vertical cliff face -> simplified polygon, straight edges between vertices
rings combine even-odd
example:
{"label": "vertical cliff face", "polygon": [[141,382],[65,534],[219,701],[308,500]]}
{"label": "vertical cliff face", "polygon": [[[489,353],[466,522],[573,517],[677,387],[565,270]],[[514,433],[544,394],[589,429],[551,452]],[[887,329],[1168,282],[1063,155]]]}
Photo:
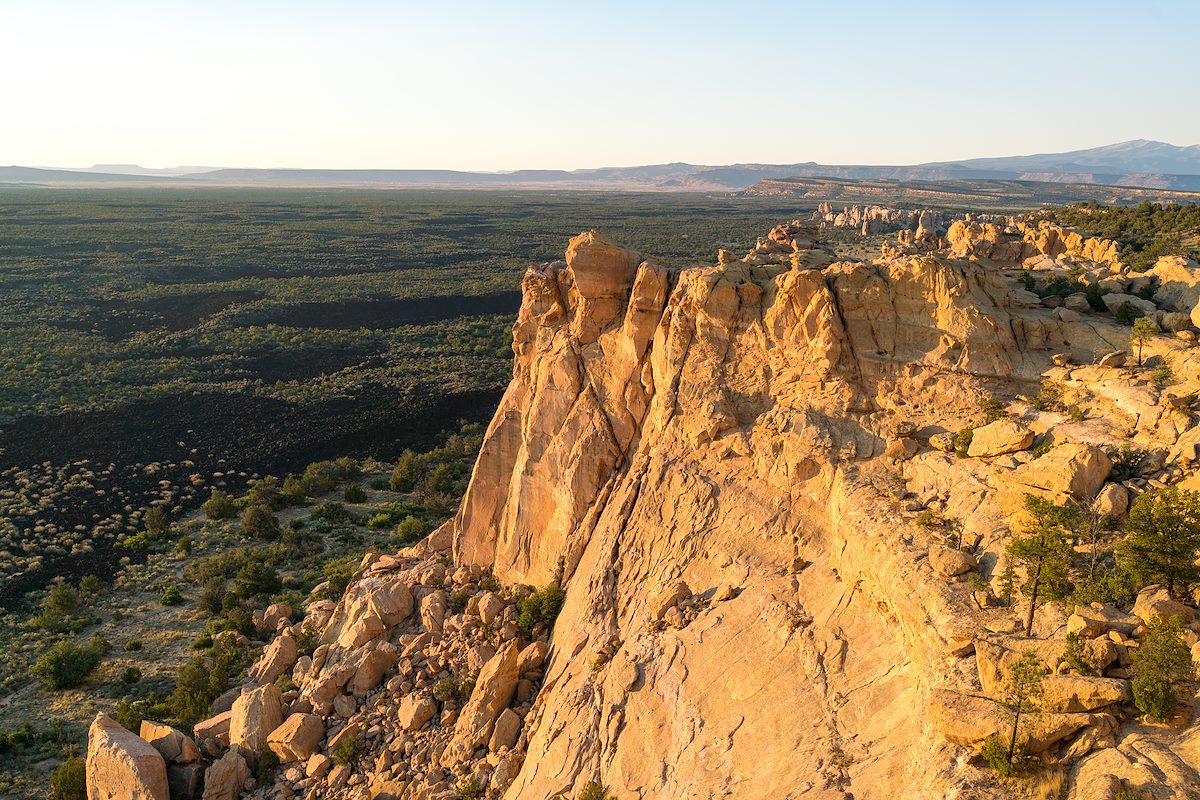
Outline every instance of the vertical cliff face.
{"label": "vertical cliff face", "polygon": [[926,711],[931,688],[965,684],[956,656],[971,638],[965,596],[934,576],[925,560],[928,538],[899,513],[893,465],[914,453],[913,430],[937,431],[971,412],[991,382],[1032,386],[1055,352],[1105,346],[1098,329],[1052,316],[1010,278],[963,262],[924,257],[890,264],[838,263],[799,226],[780,226],[743,259],[673,273],[591,233],[573,239],[565,261],[530,269],[514,334],[515,376],[488,431],[463,507],[450,525],[458,561],[491,568],[504,583],[565,583],[567,601],[556,625],[544,685],[527,722],[528,755],[506,798],[569,796],[587,781],[600,780],[620,797],[891,797],[902,786],[913,796],[941,797],[961,779],[951,746],[929,728]]}

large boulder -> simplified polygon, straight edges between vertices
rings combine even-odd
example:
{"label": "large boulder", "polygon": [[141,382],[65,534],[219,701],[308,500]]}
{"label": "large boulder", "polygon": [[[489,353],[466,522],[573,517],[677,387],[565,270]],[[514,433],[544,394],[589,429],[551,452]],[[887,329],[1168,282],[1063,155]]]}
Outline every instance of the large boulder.
{"label": "large boulder", "polygon": [[1135,295],[1120,293],[1110,293],[1102,296],[1101,300],[1109,312],[1116,314],[1124,305],[1128,304],[1139,314],[1145,316],[1153,316],[1157,310],[1155,303]]}
{"label": "large boulder", "polygon": [[1126,637],[1132,636],[1140,621],[1136,616],[1126,614],[1112,606],[1097,603],[1089,606],[1076,605],[1067,623],[1067,632],[1075,634],[1082,639],[1093,639],[1106,634],[1110,631],[1116,631]]}
{"label": "large boulder", "polygon": [[110,718],[107,714],[98,713],[89,730],[86,768],[87,800],[169,800],[169,789],[164,758],[157,749]]}
{"label": "large boulder", "polygon": [[1001,419],[975,429],[968,450],[969,457],[991,457],[1025,450],[1032,446],[1035,436],[1034,432],[1021,423],[1010,419]]}
{"label": "large boulder", "polygon": [[1162,586],[1152,585],[1141,590],[1138,595],[1133,608],[1133,614],[1148,625],[1155,619],[1166,620],[1175,619],[1183,625],[1187,625],[1197,620],[1197,611],[1190,607],[1171,598],[1166,589]]}
{"label": "large boulder", "polygon": [[1156,303],[1161,306],[1179,312],[1185,312],[1193,317],[1193,325],[1200,316],[1196,308],[1200,301],[1200,264],[1181,256],[1164,256],[1159,258],[1155,265],[1148,274],[1157,279],[1157,286],[1153,296]]}
{"label": "large boulder", "polygon": [[1104,450],[1097,446],[1068,442],[1053,448],[1045,454],[1008,472],[1000,473],[996,479],[997,501],[1002,511],[1011,518],[1023,516],[1025,494],[1032,494],[1059,504],[1074,503],[1088,503],[1095,497],[1111,473],[1112,465]]}
{"label": "large boulder", "polygon": [[183,764],[194,762],[198,760],[200,756],[199,749],[193,740],[182,732],[167,725],[143,719],[140,726],[140,737],[156,749],[168,764],[174,763]]}
{"label": "large boulder", "polygon": [[247,779],[250,775],[250,769],[242,754],[235,748],[226,752],[224,756],[209,767],[205,774],[202,800],[238,800]]}
{"label": "large boulder", "polygon": [[263,685],[274,682],[282,675],[290,671],[296,663],[298,656],[298,648],[294,639],[286,633],[278,637],[265,648],[262,655],[249,671],[249,677],[256,682]]}
{"label": "large boulder", "polygon": [[324,725],[320,717],[313,714],[297,713],[291,715],[267,736],[267,745],[279,758],[281,762],[306,761],[316,750],[325,733]]}
{"label": "large boulder", "polygon": [[431,698],[410,694],[404,697],[400,702],[397,714],[397,720],[402,730],[407,731],[414,731],[419,729],[427,723],[436,713],[437,705]]}
{"label": "large boulder", "polygon": [[[950,743],[979,748],[989,737],[996,736],[1006,739],[1012,732],[1012,715],[1007,708],[988,698],[964,694],[944,689],[935,689],[930,692],[929,722]],[[1103,715],[1086,713],[1040,713],[1025,716],[1017,740],[1027,754],[1038,755],[1090,725],[1107,725],[1109,718]]]}
{"label": "large boulder", "polygon": [[1131,696],[1129,681],[1110,678],[1065,674],[1046,676],[1042,682],[1042,696],[1040,704],[1043,711],[1058,712],[1084,712],[1093,711],[1130,700]]}
{"label": "large boulder", "polygon": [[487,743],[493,732],[495,721],[511,701],[519,679],[518,664],[518,641],[510,640],[490,659],[481,671],[472,694],[460,714],[456,724],[454,734],[442,757],[442,765],[447,766],[463,762],[468,759],[476,748]]}
{"label": "large boulder", "polygon": [[207,739],[213,739],[224,746],[228,746],[230,742],[229,736],[233,714],[232,710],[222,712],[193,726],[194,732],[197,740],[202,742]]}
{"label": "large boulder", "polygon": [[407,619],[413,611],[413,596],[408,586],[394,575],[370,575],[353,582],[337,607],[322,637],[324,643],[335,643],[346,649],[355,649],[380,636],[393,626]]}
{"label": "large boulder", "polygon": [[282,698],[279,689],[272,683],[242,693],[234,703],[230,722],[229,739],[231,746],[242,746],[254,754],[267,747],[268,735],[283,722]]}
{"label": "large boulder", "polygon": [[596,231],[590,231],[571,238],[566,253],[566,261],[576,289],[582,297],[590,300],[622,296],[628,289],[641,260],[640,255],[626,247],[608,241]]}
{"label": "large boulder", "polygon": [[942,577],[949,578],[968,573],[977,566],[978,562],[975,556],[958,549],[936,544],[929,546],[928,556],[929,562],[935,573]]}

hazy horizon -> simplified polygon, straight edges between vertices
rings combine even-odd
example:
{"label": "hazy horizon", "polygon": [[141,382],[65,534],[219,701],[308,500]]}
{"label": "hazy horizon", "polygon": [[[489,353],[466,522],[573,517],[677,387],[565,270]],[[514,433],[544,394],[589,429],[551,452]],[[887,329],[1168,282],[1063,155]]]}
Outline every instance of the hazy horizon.
{"label": "hazy horizon", "polygon": [[802,6],[770,1],[732,9],[717,3],[608,4],[602,10],[530,1],[501,8],[473,2],[429,6],[361,0],[331,9],[316,3],[207,4],[203,9],[128,0],[100,7],[73,1],[6,8],[7,41],[0,64],[23,79],[10,87],[8,120],[0,138],[0,163],[80,169],[99,164],[319,169],[439,169],[504,172],[520,169],[583,169],[682,162],[694,164],[901,164],[1077,150],[1136,139],[1195,145],[1200,125],[1188,38],[1200,20],[1200,9],[1184,3],[1148,3],[1133,12],[1123,3],[1012,4],[983,24],[952,2]]}

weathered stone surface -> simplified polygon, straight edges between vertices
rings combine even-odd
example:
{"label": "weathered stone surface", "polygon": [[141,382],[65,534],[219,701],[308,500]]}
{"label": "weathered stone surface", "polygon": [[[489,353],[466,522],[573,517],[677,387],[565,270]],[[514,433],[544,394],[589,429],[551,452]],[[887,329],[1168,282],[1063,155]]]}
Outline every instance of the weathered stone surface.
{"label": "weathered stone surface", "polygon": [[306,761],[316,750],[325,733],[325,729],[320,717],[305,712],[291,715],[268,735],[267,742],[269,749],[277,755],[281,762]]}
{"label": "weathered stone surface", "polygon": [[243,786],[250,774],[249,766],[241,753],[235,748],[229,750],[217,761],[208,768],[204,777],[204,789],[202,800],[237,800],[241,795]]}
{"label": "weathered stone surface", "polygon": [[159,723],[147,720],[142,720],[139,733],[140,737],[156,749],[168,764],[175,763],[183,764],[193,762],[199,759],[201,753],[193,740],[182,732],[172,727]]}
{"label": "weathered stone surface", "polygon": [[522,719],[511,709],[504,709],[496,720],[494,728],[488,744],[489,751],[495,753],[507,748],[512,748],[516,743],[522,729]]}
{"label": "weathered stone surface", "polygon": [[232,709],[218,714],[206,720],[197,723],[193,728],[198,740],[213,738],[228,746],[229,742],[229,735],[233,714]]}
{"label": "weathered stone surface", "polygon": [[1106,483],[1092,502],[1092,511],[1099,516],[1108,518],[1119,517],[1125,514],[1129,506],[1129,494],[1127,489],[1119,483]]}
{"label": "weathered stone surface", "polygon": [[1070,502],[1089,503],[1100,490],[1111,472],[1111,462],[1101,447],[1086,444],[1069,442],[1054,447],[1045,455],[998,477],[996,498],[999,506],[1008,516],[1017,516],[1023,513],[1024,496],[1028,494],[1043,497],[1059,504]]}
{"label": "weathered stone surface", "polygon": [[477,679],[474,691],[461,713],[455,726],[454,735],[443,756],[442,763],[447,766],[464,761],[475,748],[487,743],[492,734],[495,721],[511,701],[519,677],[518,668],[518,642],[510,641],[505,644],[485,666]]}
{"label": "weathered stone surface", "polygon": [[165,763],[161,754],[151,745],[101,712],[96,717],[89,729],[86,774],[88,800],[169,800],[169,790]]}
{"label": "weathered stone surface", "polygon": [[1133,610],[1133,614],[1148,625],[1155,619],[1167,620],[1174,619],[1185,625],[1192,623],[1198,618],[1196,610],[1171,598],[1166,589],[1160,586],[1150,586],[1141,590],[1137,596]]}
{"label": "weathered stone surface", "polygon": [[436,704],[431,698],[409,694],[405,696],[400,703],[397,714],[397,722],[404,731],[412,731],[420,729],[433,717],[437,709]]}
{"label": "weathered stone surface", "polygon": [[1106,634],[1110,631],[1116,631],[1127,637],[1132,635],[1140,621],[1136,616],[1128,615],[1110,606],[1084,606],[1076,605],[1072,614],[1068,619],[1067,628],[1068,633],[1074,633],[1084,639],[1092,639]]}
{"label": "weathered stone surface", "polygon": [[243,747],[253,753],[266,749],[268,735],[283,722],[282,698],[279,690],[273,683],[264,686],[245,691],[234,703],[231,713],[229,732],[229,744]]}
{"label": "weathered stone surface", "polygon": [[673,582],[662,590],[651,600],[650,613],[653,619],[662,620],[669,610],[675,607],[678,603],[691,595],[691,591],[686,582],[680,580]]}
{"label": "weathered stone surface", "polygon": [[251,668],[248,676],[257,683],[262,684],[274,683],[279,677],[288,672],[295,666],[298,655],[298,649],[295,640],[287,634],[283,634],[274,639],[264,650],[260,658]]}
{"label": "weathered stone surface", "polygon": [[1033,443],[1035,435],[1027,426],[1014,420],[1001,419],[975,429],[971,443],[968,449],[968,455],[972,457],[991,457],[1028,449]]}
{"label": "weathered stone surface", "polygon": [[972,555],[961,550],[935,544],[930,546],[928,553],[929,562],[935,573],[943,577],[949,578],[967,573],[977,566],[977,559]]}
{"label": "weathered stone surface", "polygon": [[398,624],[411,615],[413,610],[413,599],[411,591],[405,583],[385,574],[371,576],[355,582],[348,590],[348,594],[337,607],[321,639],[326,643],[335,643],[347,649],[354,649],[381,635],[391,627]]}

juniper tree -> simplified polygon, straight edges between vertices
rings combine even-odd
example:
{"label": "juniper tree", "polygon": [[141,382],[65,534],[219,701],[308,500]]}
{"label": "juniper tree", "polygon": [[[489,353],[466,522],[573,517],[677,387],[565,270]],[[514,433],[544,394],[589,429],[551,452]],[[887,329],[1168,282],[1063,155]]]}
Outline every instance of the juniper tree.
{"label": "juniper tree", "polygon": [[1195,563],[1197,551],[1200,547],[1200,493],[1169,487],[1163,489],[1145,492],[1133,503],[1125,523],[1126,536],[1116,547],[1117,562],[1142,585],[1153,583],[1162,583],[1173,597],[1185,594],[1200,581],[1200,568]]}

